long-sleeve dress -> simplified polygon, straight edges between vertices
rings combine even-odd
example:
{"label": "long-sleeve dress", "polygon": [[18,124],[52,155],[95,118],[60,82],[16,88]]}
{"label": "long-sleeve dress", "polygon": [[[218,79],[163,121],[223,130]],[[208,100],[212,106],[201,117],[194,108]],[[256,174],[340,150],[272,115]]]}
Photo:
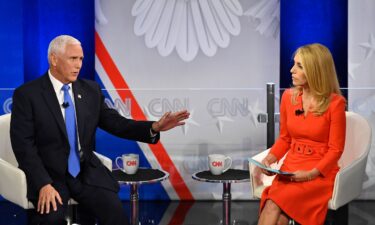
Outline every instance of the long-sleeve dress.
{"label": "long-sleeve dress", "polygon": [[296,110],[302,109],[302,92],[297,97],[297,104],[293,105],[291,101],[292,90],[288,89],[283,93],[280,109],[280,135],[278,139],[271,149],[271,153],[279,160],[287,153],[286,157],[281,168],[284,171],[310,170],[316,168],[320,171],[321,175],[311,181],[301,182],[293,182],[280,176],[276,176],[271,186],[263,191],[260,208],[263,209],[266,200],[271,199],[280,207],[283,212],[302,225],[316,225],[323,224],[327,212],[328,202],[332,195],[334,180],[339,169],[338,162],[344,149],[346,125],[345,110],[346,101],[341,95],[333,94],[331,95],[328,109],[322,115],[318,116],[311,112],[306,115],[296,113]]}

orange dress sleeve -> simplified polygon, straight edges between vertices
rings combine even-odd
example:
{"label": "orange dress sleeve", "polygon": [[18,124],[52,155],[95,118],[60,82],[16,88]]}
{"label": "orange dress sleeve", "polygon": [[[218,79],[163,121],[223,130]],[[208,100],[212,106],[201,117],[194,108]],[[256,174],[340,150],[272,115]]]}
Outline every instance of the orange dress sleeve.
{"label": "orange dress sleeve", "polygon": [[345,143],[346,123],[345,108],[346,102],[343,96],[335,95],[332,100],[329,107],[330,130],[329,133],[328,148],[327,152],[323,158],[319,161],[316,167],[321,173],[325,177],[332,169],[337,166],[337,163],[341,156],[343,152]]}
{"label": "orange dress sleeve", "polygon": [[291,141],[291,137],[288,131],[287,126],[287,108],[290,103],[291,105],[291,91],[292,90],[288,89],[283,93],[280,106],[280,130],[279,137],[272,147],[270,151],[272,154],[276,156],[277,160],[280,160],[286,153],[290,148]]}

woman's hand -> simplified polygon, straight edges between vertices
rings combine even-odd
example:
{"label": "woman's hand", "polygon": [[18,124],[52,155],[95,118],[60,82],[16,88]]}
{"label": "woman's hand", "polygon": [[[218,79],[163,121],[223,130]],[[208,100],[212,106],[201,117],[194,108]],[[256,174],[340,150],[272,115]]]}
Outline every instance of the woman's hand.
{"label": "woman's hand", "polygon": [[305,182],[310,181],[314,179],[320,175],[320,172],[315,168],[311,170],[310,171],[300,170],[293,172],[294,175],[290,177],[290,181],[295,182]]}
{"label": "woman's hand", "polygon": [[[267,167],[269,167],[278,160],[277,159],[272,153],[270,153],[260,162]],[[271,172],[270,172],[266,170],[262,169],[262,173],[266,174],[268,176],[272,176],[276,174]]]}

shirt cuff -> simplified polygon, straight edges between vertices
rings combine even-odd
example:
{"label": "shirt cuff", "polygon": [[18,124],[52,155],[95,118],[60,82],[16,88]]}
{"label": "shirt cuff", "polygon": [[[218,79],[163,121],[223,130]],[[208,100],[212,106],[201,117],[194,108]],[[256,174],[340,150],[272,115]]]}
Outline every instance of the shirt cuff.
{"label": "shirt cuff", "polygon": [[154,132],[152,128],[150,128],[150,137],[153,138],[157,136],[158,132]]}

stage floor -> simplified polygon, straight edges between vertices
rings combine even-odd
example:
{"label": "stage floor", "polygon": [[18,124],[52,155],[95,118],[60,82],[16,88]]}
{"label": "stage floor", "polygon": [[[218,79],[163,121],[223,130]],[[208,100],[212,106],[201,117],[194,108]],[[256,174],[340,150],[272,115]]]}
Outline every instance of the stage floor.
{"label": "stage floor", "polygon": [[[161,201],[141,201],[139,207],[140,213],[139,218],[142,225],[217,225],[222,224],[222,203],[219,201],[202,201],[190,202],[184,201],[180,202],[176,201],[169,202]],[[258,207],[258,201],[233,201],[231,207],[231,217],[232,225],[256,225],[257,221]],[[375,225],[375,216],[374,212],[375,206],[375,201],[355,201],[349,204],[349,225]],[[23,225],[27,224],[27,212],[21,208],[13,204],[3,200],[0,204],[0,225]],[[129,216],[130,208],[129,202],[124,201],[124,208]]]}

